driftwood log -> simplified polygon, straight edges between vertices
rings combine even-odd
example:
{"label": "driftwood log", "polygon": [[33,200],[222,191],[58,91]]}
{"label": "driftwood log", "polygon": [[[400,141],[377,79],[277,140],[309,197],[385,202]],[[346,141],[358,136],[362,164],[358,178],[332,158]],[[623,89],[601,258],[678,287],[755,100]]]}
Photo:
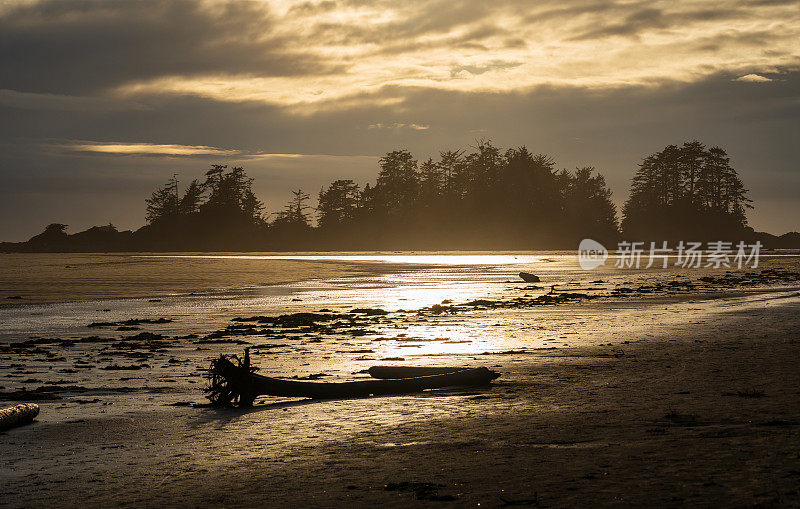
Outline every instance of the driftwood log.
{"label": "driftwood log", "polygon": [[446,374],[461,371],[468,368],[460,367],[416,367],[394,366],[373,366],[368,369],[368,372],[371,377],[378,379],[397,379]]}
{"label": "driftwood log", "polygon": [[0,431],[9,429],[31,423],[39,413],[39,406],[36,404],[28,403],[0,409]]}
{"label": "driftwood log", "polygon": [[[390,371],[378,372],[385,379],[335,383],[310,382],[279,379],[255,374],[256,369],[251,366],[248,348],[243,358],[222,356],[212,362],[208,375],[210,383],[206,391],[207,395],[213,406],[251,406],[256,397],[263,395],[320,399],[329,399],[363,397],[374,395],[400,394],[447,387],[486,385],[501,375],[484,367],[468,369],[444,368],[445,372],[436,372],[422,376],[396,378],[395,375],[412,372],[413,368],[381,368]],[[418,368],[417,373],[429,373],[432,368]]]}

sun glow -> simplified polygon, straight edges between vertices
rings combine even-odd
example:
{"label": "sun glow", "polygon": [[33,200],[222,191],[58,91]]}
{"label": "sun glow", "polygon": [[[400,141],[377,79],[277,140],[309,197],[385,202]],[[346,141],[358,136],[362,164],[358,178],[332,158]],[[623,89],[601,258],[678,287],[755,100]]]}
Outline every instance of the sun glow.
{"label": "sun glow", "polygon": [[201,258],[224,259],[273,260],[291,260],[310,261],[369,262],[395,264],[467,266],[486,265],[505,265],[535,263],[543,260],[543,256],[522,254],[449,254],[441,253],[390,254],[376,253],[374,254],[352,254],[334,255],[312,254],[294,255],[290,254],[266,255],[143,255],[140,256],[162,258]]}
{"label": "sun glow", "polygon": [[[765,5],[725,10],[721,4],[717,15],[710,16],[698,6],[661,2],[615,4],[586,16],[552,5],[526,6],[524,13],[512,6],[462,8],[459,21],[451,21],[425,3],[393,6],[343,6],[322,2],[265,2],[264,17],[272,22],[269,36],[280,42],[284,55],[321,62],[318,69],[305,72],[227,72],[160,75],[127,82],[113,89],[112,93],[126,98],[161,94],[192,95],[228,102],[258,102],[291,108],[299,113],[348,107],[350,103],[388,105],[403,102],[404,90],[431,89],[467,92],[524,92],[539,86],[603,89],[624,86],[652,87],[669,82],[695,82],[720,71],[745,76],[799,66],[800,59],[795,42],[800,34],[800,22],[794,9],[788,6]],[[262,51],[270,51],[272,44],[267,40]],[[763,51],[768,38],[770,51]]]}
{"label": "sun glow", "polygon": [[128,155],[132,154],[143,155],[166,155],[177,156],[210,155],[228,156],[237,155],[239,152],[235,150],[228,150],[207,146],[193,146],[169,144],[131,143],[79,143],[68,144],[63,147],[69,150],[80,152],[91,152],[107,154],[113,154]]}

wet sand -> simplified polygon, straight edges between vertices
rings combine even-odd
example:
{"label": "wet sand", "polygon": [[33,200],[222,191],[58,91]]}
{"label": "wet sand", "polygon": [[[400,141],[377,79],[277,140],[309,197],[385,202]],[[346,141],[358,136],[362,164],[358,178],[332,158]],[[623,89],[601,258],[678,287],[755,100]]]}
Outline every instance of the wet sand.
{"label": "wet sand", "polygon": [[303,280],[326,279],[367,274],[400,268],[392,265],[379,266],[355,262],[341,261],[335,264],[325,260],[291,259],[291,254],[282,254],[273,259],[262,253],[252,257],[245,254],[182,253],[175,255],[163,255],[128,253],[96,254],[55,253],[51,254],[14,254],[0,253],[0,306],[27,304],[127,298],[150,298],[201,292],[221,292],[231,289],[281,284]]}
{"label": "wet sand", "polygon": [[[575,285],[578,296],[554,304],[539,301],[548,292],[509,282],[483,300],[446,303],[376,316],[337,308],[330,313],[357,316],[354,325],[313,330],[332,322],[280,325],[271,314],[264,323],[226,319],[192,339],[123,340],[119,338],[175,325],[140,323],[141,331],[116,331],[117,325],[94,328],[114,340],[66,345],[43,342],[3,354],[6,395],[28,377],[39,381],[27,384],[60,399],[42,401],[40,422],[1,435],[3,503],[13,507],[36,505],[298,506],[377,505],[528,506],[621,505],[797,505],[800,473],[800,378],[796,365],[800,326],[800,295],[795,277],[760,279],[757,284],[731,282],[733,276],[683,282],[658,288],[626,276],[615,284]],[[267,373],[297,376],[322,375],[320,380],[357,379],[370,364],[460,364],[489,366],[504,374],[491,388],[432,391],[417,395],[317,402],[262,398],[252,410],[195,408],[183,405],[202,401],[199,367],[217,353],[242,351],[239,341],[254,345],[254,359]],[[244,334],[228,325],[264,327]]]}
{"label": "wet sand", "polygon": [[602,505],[797,505],[798,497],[800,426],[800,375],[796,368],[800,299],[775,297],[761,308],[710,315],[692,311],[686,304],[671,304],[690,322],[644,341],[608,337],[609,345],[563,349],[511,364],[494,357],[488,363],[500,362],[504,377],[490,390],[347,401],[280,403],[243,410],[160,408],[109,419],[88,419],[18,430],[4,437],[5,500],[13,506],[105,504],[267,506],[329,506],[345,503],[403,506],[413,502],[498,506],[508,502],[538,499],[541,506]]}

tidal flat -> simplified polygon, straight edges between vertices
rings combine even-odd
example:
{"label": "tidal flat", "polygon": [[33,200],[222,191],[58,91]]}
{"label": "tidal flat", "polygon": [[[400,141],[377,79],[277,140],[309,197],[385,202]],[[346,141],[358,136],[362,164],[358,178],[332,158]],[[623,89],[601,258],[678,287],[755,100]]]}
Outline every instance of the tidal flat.
{"label": "tidal flat", "polygon": [[[261,506],[436,503],[468,506],[537,505],[541,506],[682,504],[797,505],[800,376],[795,368],[800,330],[800,258],[790,252],[765,255],[756,269],[579,269],[572,252],[524,253],[438,253],[175,255],[83,255],[65,262],[50,254],[18,265],[48,263],[52,269],[50,287],[84,287],[75,299],[39,283],[25,284],[25,271],[1,275],[11,297],[0,311],[0,406],[22,401],[39,403],[42,411],[36,423],[1,434],[3,502],[11,506],[105,504]],[[203,406],[204,369],[220,354],[241,354],[246,346],[263,375],[319,381],[363,380],[370,366],[484,365],[503,374],[488,388],[434,390],[412,395],[324,401],[261,397],[251,409],[214,409]],[[161,281],[137,280],[138,263],[160,264]],[[93,277],[58,276],[57,266],[81,264]],[[516,276],[520,270],[537,273],[542,282],[526,284]]]}

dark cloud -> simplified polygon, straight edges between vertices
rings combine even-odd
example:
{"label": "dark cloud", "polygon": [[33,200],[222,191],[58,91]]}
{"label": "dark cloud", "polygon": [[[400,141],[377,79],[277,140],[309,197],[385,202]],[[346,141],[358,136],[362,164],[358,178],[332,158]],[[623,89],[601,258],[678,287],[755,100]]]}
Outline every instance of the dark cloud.
{"label": "dark cloud", "polygon": [[265,76],[314,75],[341,70],[338,65],[286,49],[286,37],[271,36],[276,21],[265,5],[251,2],[227,2],[211,8],[190,0],[123,2],[100,0],[49,0],[40,3],[24,4],[0,14],[0,61],[4,65],[0,77],[0,87],[19,91],[82,95],[94,93],[131,81],[173,75],[190,75],[224,73]]}
{"label": "dark cloud", "polygon": [[29,110],[73,111],[90,112],[107,112],[123,109],[127,110],[148,109],[145,105],[131,101],[98,97],[75,96],[56,94],[42,94],[0,89],[0,107]]}
{"label": "dark cloud", "polygon": [[674,28],[683,28],[692,23],[733,19],[740,15],[747,15],[742,10],[721,8],[717,9],[682,10],[672,13],[668,13],[661,9],[645,7],[628,14],[619,22],[610,18],[608,23],[598,26],[594,24],[584,32],[572,37],[573,40],[586,40],[613,36],[638,37],[645,31],[660,30]]}

